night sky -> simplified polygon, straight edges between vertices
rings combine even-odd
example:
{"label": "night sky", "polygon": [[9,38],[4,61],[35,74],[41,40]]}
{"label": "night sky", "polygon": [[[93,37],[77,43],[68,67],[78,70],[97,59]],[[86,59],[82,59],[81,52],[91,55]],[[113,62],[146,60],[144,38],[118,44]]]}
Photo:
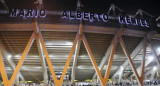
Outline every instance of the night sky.
{"label": "night sky", "polygon": [[135,12],[139,9],[141,9],[152,15],[156,17],[160,16],[160,2],[157,1],[159,0],[82,0],[83,5],[84,3],[85,8],[91,8],[96,10],[107,11],[108,11],[109,8],[112,2],[114,4],[126,12],[130,12],[131,13]]}
{"label": "night sky", "polygon": [[[141,9],[156,17],[156,19],[159,15],[160,17],[160,2],[157,1],[159,0],[81,0],[82,4],[84,5],[84,9],[88,11],[94,11],[92,10],[99,12],[104,12],[108,11],[109,8],[112,3],[114,4],[126,12],[129,13],[135,14],[138,9]],[[76,6],[77,0],[43,0],[44,7],[45,9],[54,10],[76,10]],[[35,0],[4,0],[9,8],[33,8],[33,4]],[[0,4],[0,9],[2,9],[2,4]]]}

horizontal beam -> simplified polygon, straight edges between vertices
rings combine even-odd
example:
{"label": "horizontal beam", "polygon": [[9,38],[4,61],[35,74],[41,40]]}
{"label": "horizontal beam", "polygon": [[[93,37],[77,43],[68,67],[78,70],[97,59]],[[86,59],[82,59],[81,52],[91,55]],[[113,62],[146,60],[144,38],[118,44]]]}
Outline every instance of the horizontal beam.
{"label": "horizontal beam", "polygon": [[[41,31],[63,31],[74,32],[78,32],[79,30],[79,26],[77,25],[72,25],[56,24],[39,24],[39,27]],[[24,24],[0,24],[0,31],[33,31],[33,27],[32,24],[28,24],[26,23]],[[85,25],[84,28],[85,28],[83,32],[95,33],[108,34],[115,34],[118,28],[104,27],[97,26],[93,26]],[[147,33],[146,32],[129,29],[126,29],[123,35],[134,36],[140,37],[144,37]],[[160,38],[160,37],[156,36],[156,37]]]}

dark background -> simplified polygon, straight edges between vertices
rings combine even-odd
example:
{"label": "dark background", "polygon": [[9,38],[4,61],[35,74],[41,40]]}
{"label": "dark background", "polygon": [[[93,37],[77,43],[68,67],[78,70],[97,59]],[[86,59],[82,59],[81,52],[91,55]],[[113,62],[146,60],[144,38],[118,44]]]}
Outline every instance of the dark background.
{"label": "dark background", "polygon": [[[138,9],[141,9],[154,16],[157,17],[160,15],[160,4],[158,0],[81,0],[82,4],[84,5],[84,9],[88,11],[88,10],[90,11],[94,10],[96,12],[101,12],[108,11],[109,8],[111,4],[115,4],[116,6],[120,8],[126,12],[130,13],[135,14]],[[44,8],[50,10],[76,10],[76,8],[77,0],[43,0]],[[6,3],[9,8],[33,8],[34,6],[34,4],[33,4],[35,0],[5,0]],[[0,2],[0,9],[2,9],[4,8]]]}

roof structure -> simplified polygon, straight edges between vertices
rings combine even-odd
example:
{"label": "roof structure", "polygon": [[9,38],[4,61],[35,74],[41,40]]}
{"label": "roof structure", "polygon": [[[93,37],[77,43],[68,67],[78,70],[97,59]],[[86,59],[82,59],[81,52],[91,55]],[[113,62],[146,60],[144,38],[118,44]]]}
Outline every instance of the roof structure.
{"label": "roof structure", "polygon": [[[0,46],[3,59],[8,77],[8,79],[12,79],[12,75],[21,58],[26,54],[22,53],[26,50],[27,52],[26,57],[22,65],[18,74],[21,80],[32,81],[38,82],[43,81],[47,82],[51,76],[53,77],[48,60],[46,60],[47,56],[41,39],[39,33],[43,38],[44,44],[49,56],[52,65],[57,76],[62,74],[65,65],[69,56],[72,57],[66,73],[69,77],[65,80],[70,80],[74,83],[74,80],[83,81],[90,79],[95,80],[97,77],[97,72],[96,67],[93,60],[91,60],[92,55],[89,51],[89,47],[93,55],[95,60],[98,67],[102,74],[102,76],[106,76],[106,70],[110,70],[108,65],[111,65],[110,73],[109,74],[109,78],[115,81],[120,81],[120,79],[129,80],[135,76],[138,80],[135,70],[136,69],[140,77],[141,73],[141,66],[144,66],[144,77],[148,78],[148,75],[152,73],[149,71],[155,68],[160,69],[159,65],[160,45],[160,37],[158,29],[160,28],[159,16],[157,19],[150,14],[140,9],[135,13],[131,14],[124,11],[117,6],[111,3],[110,9],[106,12],[111,20],[107,23],[95,21],[95,22],[84,21],[76,20],[62,19],[61,16],[63,10],[71,10],[75,11],[78,7],[79,8],[84,11],[93,11],[85,7],[85,2],[78,0],[78,5],[76,0],[72,1],[72,0],[60,2],[56,0],[54,1],[50,0],[46,0],[42,2],[42,0],[38,0],[38,6],[34,5],[36,1],[26,0],[1,0],[0,11]],[[33,18],[19,17],[15,17],[13,18],[9,16],[9,9],[16,8],[20,9],[22,8],[26,9],[30,9],[38,7],[46,9],[46,18],[37,18],[35,21]],[[154,21],[154,27],[150,27],[148,31],[144,27],[125,25],[123,26],[117,22],[118,18],[120,14],[128,15],[137,18],[137,17],[149,19]],[[81,36],[85,36],[89,46],[88,48],[84,38],[79,38],[76,44],[75,49],[72,49],[74,44],[75,39],[78,33]],[[29,41],[32,37],[34,32],[35,35],[33,43]],[[108,63],[110,63],[112,55],[111,53],[115,54],[114,55],[112,65]],[[150,79],[155,79],[160,77],[156,76],[154,71],[154,74]],[[117,44],[118,45],[114,44],[117,35]],[[141,65],[142,62],[145,61],[145,65]],[[99,11],[95,10],[93,12],[99,13]],[[115,52],[113,53],[114,49],[113,46],[115,46]],[[132,62],[128,61],[131,57]],[[26,45],[31,43],[30,47]],[[29,47],[29,51],[25,49]],[[73,55],[69,54],[73,51]],[[124,29],[121,34],[121,29]],[[143,55],[145,51],[146,55]],[[123,44],[124,41],[125,47]],[[145,59],[142,58],[145,57]]]}

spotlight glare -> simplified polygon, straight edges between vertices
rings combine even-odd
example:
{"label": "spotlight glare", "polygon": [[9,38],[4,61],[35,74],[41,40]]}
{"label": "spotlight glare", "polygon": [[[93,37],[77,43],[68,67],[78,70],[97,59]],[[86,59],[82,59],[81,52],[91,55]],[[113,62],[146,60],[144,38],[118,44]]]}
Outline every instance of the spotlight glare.
{"label": "spotlight glare", "polygon": [[123,69],[122,65],[121,68],[122,69]]}
{"label": "spotlight glare", "polygon": [[12,56],[10,55],[8,55],[9,60]]}
{"label": "spotlight glare", "polygon": [[157,50],[158,54],[160,54],[160,47],[158,47]]}
{"label": "spotlight glare", "polygon": [[155,66],[154,65],[153,70],[157,70],[157,67]]}
{"label": "spotlight glare", "polygon": [[149,60],[153,60],[154,57],[153,56],[149,56],[148,59]]}

